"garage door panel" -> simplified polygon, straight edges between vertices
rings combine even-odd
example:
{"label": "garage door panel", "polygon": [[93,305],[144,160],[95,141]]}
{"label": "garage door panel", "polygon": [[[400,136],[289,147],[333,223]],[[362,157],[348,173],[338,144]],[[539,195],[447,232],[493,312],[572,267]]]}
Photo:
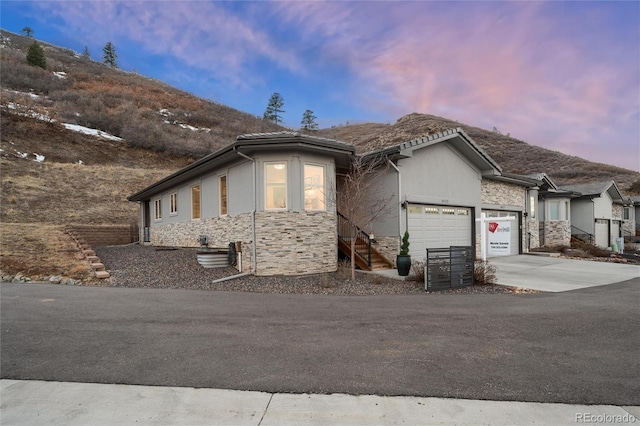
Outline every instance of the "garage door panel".
{"label": "garage door panel", "polygon": [[595,226],[595,242],[597,246],[604,247],[609,247],[609,224],[608,220],[604,219],[597,219]]}
{"label": "garage door panel", "polygon": [[408,228],[410,235],[410,254],[417,259],[423,259],[426,255],[426,248],[441,248],[456,245],[472,245],[472,225],[471,208],[454,208],[447,206],[408,204]]}

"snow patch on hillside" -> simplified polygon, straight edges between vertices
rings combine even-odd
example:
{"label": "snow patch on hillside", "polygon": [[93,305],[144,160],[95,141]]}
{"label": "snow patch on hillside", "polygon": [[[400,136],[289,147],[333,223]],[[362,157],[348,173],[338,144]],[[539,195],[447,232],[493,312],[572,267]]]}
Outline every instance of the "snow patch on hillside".
{"label": "snow patch on hillside", "polygon": [[105,139],[117,141],[123,141],[123,139],[119,137],[110,134],[96,129],[93,129],[78,125],[65,123],[61,123],[66,129],[78,132],[85,134],[104,138]]}

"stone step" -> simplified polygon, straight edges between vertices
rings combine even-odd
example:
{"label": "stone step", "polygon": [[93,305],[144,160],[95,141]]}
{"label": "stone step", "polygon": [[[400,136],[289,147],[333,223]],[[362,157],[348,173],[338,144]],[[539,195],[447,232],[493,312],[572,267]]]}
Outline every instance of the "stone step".
{"label": "stone step", "polygon": [[85,258],[91,263],[100,263],[100,259],[97,256],[93,255],[89,255]]}
{"label": "stone step", "polygon": [[86,256],[96,256],[96,254],[94,250],[92,250],[86,249],[88,250],[83,250],[83,254]]}
{"label": "stone step", "polygon": [[103,279],[111,277],[110,276],[110,274],[108,272],[104,271],[95,271],[95,277],[99,279]]}
{"label": "stone step", "polygon": [[104,264],[100,263],[91,263],[91,268],[95,271],[104,271],[105,269],[105,268]]}

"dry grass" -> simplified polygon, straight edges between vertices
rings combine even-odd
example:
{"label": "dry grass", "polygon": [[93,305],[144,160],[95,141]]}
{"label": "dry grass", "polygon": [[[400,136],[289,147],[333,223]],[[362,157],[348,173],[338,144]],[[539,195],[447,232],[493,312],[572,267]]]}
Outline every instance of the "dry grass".
{"label": "dry grass", "polygon": [[89,265],[77,254],[79,253],[74,241],[67,235],[63,233],[61,226],[47,225],[40,223],[9,223],[3,222],[2,226],[0,246],[0,271],[14,275],[19,272],[38,280],[47,275],[60,275],[76,279],[88,280],[90,276]]}

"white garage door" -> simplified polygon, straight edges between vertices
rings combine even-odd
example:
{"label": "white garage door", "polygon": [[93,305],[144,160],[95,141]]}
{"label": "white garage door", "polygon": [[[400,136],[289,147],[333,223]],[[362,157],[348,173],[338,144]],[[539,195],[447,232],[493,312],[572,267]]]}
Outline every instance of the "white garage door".
{"label": "white garage door", "polygon": [[609,221],[606,219],[597,219],[595,225],[595,245],[605,248],[610,246],[609,241]]}
{"label": "white garage door", "polygon": [[617,242],[616,240],[620,235],[620,221],[616,220],[611,221],[611,239],[610,243],[613,242]]}
{"label": "white garage door", "polygon": [[410,255],[417,261],[426,258],[426,248],[443,248],[453,246],[472,246],[472,209],[465,207],[456,207],[432,205],[410,204],[406,207],[408,211],[408,231],[410,235]]}
{"label": "white garage door", "polygon": [[[519,212],[500,211],[496,211],[484,210],[482,212],[486,214],[486,217],[490,218],[509,217],[516,217],[516,220],[509,221],[511,225],[510,242],[509,246],[510,250],[509,255],[515,255],[519,254],[519,250],[520,246],[519,241],[520,241],[519,222]],[[490,254],[486,257],[492,257]],[[486,250],[486,243],[485,248]]]}

